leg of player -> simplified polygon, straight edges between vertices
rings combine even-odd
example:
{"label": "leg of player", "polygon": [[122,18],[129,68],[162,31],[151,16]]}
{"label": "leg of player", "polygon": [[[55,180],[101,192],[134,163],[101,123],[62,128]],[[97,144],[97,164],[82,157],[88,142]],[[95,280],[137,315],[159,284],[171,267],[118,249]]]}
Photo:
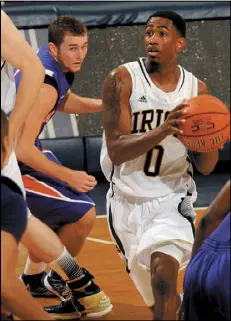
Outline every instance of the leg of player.
{"label": "leg of player", "polygon": [[[48,227],[38,219],[31,215],[29,216],[27,228],[22,238],[22,242],[29,252],[29,257],[23,274],[20,278],[26,285],[30,287],[30,291],[33,296],[38,296],[55,297],[58,295],[47,290],[47,288],[43,285],[42,281],[46,275],[45,269],[47,264],[57,264],[70,280],[75,279],[84,275],[84,271],[77,265],[73,257],[67,251],[57,235]],[[60,291],[65,292],[67,287],[66,282],[61,282]]]}
{"label": "leg of player", "polygon": [[180,305],[180,299],[177,293],[177,279],[179,267],[179,264],[177,260],[171,256],[164,253],[158,252],[153,252],[151,258],[151,280],[155,304],[154,315],[155,320],[176,320],[176,314],[178,309]]}
{"label": "leg of player", "polygon": [[95,221],[96,215],[95,207],[92,207],[80,220],[75,223],[71,224],[68,224],[61,228],[58,234],[61,241],[66,247],[72,256],[77,256],[82,248],[85,242],[87,237],[91,231],[93,227]]}
{"label": "leg of player", "polygon": [[[79,277],[73,278],[68,280],[67,283],[71,291],[72,296],[71,296],[65,292],[63,293],[61,289],[58,285],[63,282],[62,278],[53,270],[51,270],[44,280],[45,286],[51,291],[55,291],[63,299],[67,300],[56,306],[46,307],[46,311],[51,314],[53,318],[58,318],[62,317],[67,313],[71,314],[74,311],[73,308],[72,300],[76,298],[85,308],[84,314],[88,317],[95,318],[100,317],[108,313],[112,310],[112,305],[109,298],[105,294],[93,281],[94,277],[85,269],[81,269],[83,274]],[[92,207],[80,220],[72,224],[68,224],[61,228],[58,234],[62,242],[73,256],[77,255],[82,247],[93,226],[96,215],[95,207]]]}
{"label": "leg of player", "polygon": [[[105,294],[93,281],[93,276],[85,269],[79,267],[73,258],[60,241],[57,235],[38,219],[31,215],[26,232],[23,237],[22,242],[28,249],[30,254],[24,273],[20,278],[29,288],[33,296],[42,297],[60,296],[64,300],[60,305],[47,307],[47,312],[51,314],[54,318],[62,318],[66,316],[73,318],[79,317],[79,313],[76,309],[87,316],[98,317],[106,314],[111,311],[112,307],[110,300]],[[95,218],[95,208],[93,207],[77,223],[67,225],[64,233],[61,228],[63,238],[72,253],[78,253],[91,229]],[[45,271],[46,263],[57,264],[68,277],[68,282],[64,281],[59,274],[52,269],[47,276]],[[75,229],[80,229],[82,226],[82,233],[78,233],[79,241],[75,234]],[[69,232],[69,238],[66,236]],[[82,244],[79,247],[78,243]]]}

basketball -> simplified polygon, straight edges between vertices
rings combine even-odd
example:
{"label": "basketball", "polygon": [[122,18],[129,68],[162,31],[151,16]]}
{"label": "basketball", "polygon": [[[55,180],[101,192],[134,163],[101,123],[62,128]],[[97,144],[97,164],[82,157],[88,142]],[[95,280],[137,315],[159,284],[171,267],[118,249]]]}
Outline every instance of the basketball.
{"label": "basketball", "polygon": [[185,123],[179,126],[179,129],[183,130],[183,135],[179,135],[178,138],[187,148],[193,151],[204,152],[209,152],[217,149],[223,145],[227,140],[230,134],[230,112],[228,108],[222,101],[217,98],[213,96],[207,95],[200,95],[193,98],[188,101],[189,105],[187,108],[187,113],[178,119],[184,119],[187,121]]}

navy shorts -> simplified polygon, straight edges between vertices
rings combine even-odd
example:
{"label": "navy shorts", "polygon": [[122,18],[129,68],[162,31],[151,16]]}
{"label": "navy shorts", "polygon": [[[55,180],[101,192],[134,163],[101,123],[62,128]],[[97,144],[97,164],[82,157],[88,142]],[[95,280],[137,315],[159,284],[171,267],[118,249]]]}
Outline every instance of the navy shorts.
{"label": "navy shorts", "polygon": [[195,254],[192,258],[186,270],[184,281],[184,308],[185,320],[230,320],[230,244],[224,243],[214,251],[213,247],[212,240],[207,240]]}
{"label": "navy shorts", "polygon": [[[80,219],[95,205],[91,198],[90,198],[84,193],[79,193],[71,188],[66,183],[54,178],[45,175],[30,168],[26,173],[22,171],[23,182],[26,190],[26,195],[28,206],[32,214],[43,222],[56,232],[62,227],[67,224],[75,223]],[[42,153],[50,160],[62,165],[53,153],[47,150]]]}

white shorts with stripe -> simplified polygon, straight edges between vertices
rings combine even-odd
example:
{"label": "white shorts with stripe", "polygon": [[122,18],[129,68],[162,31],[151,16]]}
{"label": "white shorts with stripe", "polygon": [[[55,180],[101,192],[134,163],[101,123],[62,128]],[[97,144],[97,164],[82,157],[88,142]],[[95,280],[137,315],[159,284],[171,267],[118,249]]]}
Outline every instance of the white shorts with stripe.
{"label": "white shorts with stripe", "polygon": [[135,285],[148,306],[152,306],[154,302],[151,285],[150,262],[152,252],[162,252],[175,258],[179,263],[181,268],[185,267],[190,259],[192,247],[194,239],[194,229],[193,222],[195,215],[190,199],[179,194],[173,194],[157,199],[140,199],[133,197],[123,195],[119,190],[113,187],[113,193],[111,189],[107,192],[107,212],[109,229],[112,237],[115,241],[122,257],[125,261],[127,265],[127,270]]}

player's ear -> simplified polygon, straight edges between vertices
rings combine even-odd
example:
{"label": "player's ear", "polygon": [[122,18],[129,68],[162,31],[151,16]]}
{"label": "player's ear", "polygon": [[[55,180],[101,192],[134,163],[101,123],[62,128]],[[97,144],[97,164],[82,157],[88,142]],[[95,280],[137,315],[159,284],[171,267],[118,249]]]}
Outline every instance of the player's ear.
{"label": "player's ear", "polygon": [[54,43],[50,42],[49,41],[48,45],[51,53],[54,58],[57,58],[58,56],[58,49],[56,45]]}
{"label": "player's ear", "polygon": [[176,52],[179,53],[184,49],[186,42],[184,37],[181,37],[177,39],[176,48]]}

